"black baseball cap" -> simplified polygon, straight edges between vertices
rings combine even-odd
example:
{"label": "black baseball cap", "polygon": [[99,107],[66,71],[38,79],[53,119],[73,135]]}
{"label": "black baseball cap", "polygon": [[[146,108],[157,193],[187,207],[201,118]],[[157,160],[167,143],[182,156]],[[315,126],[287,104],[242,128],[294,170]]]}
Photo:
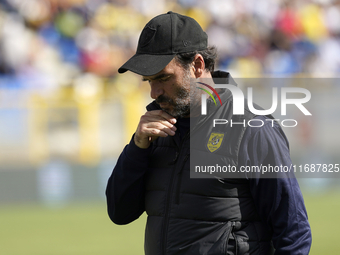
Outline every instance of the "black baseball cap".
{"label": "black baseball cap", "polygon": [[119,73],[123,73],[129,70],[135,73],[145,76],[150,76],[156,74],[166,67],[167,64],[174,58],[177,53],[181,53],[190,52],[198,50],[203,50],[207,48],[207,43],[208,37],[197,22],[193,19],[187,16],[182,15],[169,11],[171,12],[157,16],[148,22],[141,33],[138,44],[136,54],[132,57],[122,66],[118,70]]}

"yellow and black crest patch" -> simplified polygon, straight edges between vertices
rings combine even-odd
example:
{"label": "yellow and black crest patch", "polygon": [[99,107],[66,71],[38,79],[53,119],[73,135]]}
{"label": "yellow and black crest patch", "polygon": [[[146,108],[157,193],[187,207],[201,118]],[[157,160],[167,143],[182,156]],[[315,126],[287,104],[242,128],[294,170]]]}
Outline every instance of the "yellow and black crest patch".
{"label": "yellow and black crest patch", "polygon": [[207,144],[207,148],[208,148],[210,152],[213,152],[219,149],[222,143],[224,136],[224,134],[222,133],[211,133],[210,137]]}

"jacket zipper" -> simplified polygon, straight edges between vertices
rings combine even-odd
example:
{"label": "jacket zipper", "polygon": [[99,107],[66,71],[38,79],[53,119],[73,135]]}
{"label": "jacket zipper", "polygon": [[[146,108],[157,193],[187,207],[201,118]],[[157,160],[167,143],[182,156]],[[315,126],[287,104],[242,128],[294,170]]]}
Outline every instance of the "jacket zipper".
{"label": "jacket zipper", "polygon": [[166,200],[165,216],[164,217],[163,230],[162,237],[163,235],[163,240],[161,243],[161,251],[162,249],[164,255],[166,255],[166,251],[167,235],[169,222],[170,216],[169,218],[171,204],[172,200],[172,192],[174,188],[175,184],[174,179],[176,173],[176,169],[178,169],[179,162],[178,161],[179,156],[181,152],[184,141],[186,140],[190,133],[189,131],[185,136],[181,142],[180,147],[177,146],[178,151],[176,152],[176,156],[174,161],[172,162],[175,166],[174,171],[172,171],[172,172],[169,185],[170,185],[167,195]]}
{"label": "jacket zipper", "polygon": [[[166,255],[166,251],[167,235],[168,230],[170,209],[172,200],[172,192],[174,188],[175,184],[174,182],[176,170],[177,169],[179,164],[178,159],[181,154],[182,147],[184,142],[190,135],[190,131],[188,131],[182,140],[179,147],[177,146],[178,152],[177,150],[176,155],[174,161],[169,164],[171,165],[175,165],[175,169],[172,173],[170,179],[169,187],[166,199],[166,203],[164,220],[162,230],[163,230],[162,235],[163,239],[161,243],[161,249],[163,254]],[[206,118],[202,119],[197,123],[200,127],[206,120]],[[176,199],[177,195],[175,198],[175,202],[179,203],[179,191],[178,194],[178,199]],[[188,159],[189,155],[188,153],[185,158],[185,162]],[[192,131],[198,128],[197,124],[194,129],[190,130]],[[177,185],[177,189],[181,188],[180,187],[178,183]],[[178,172],[182,172],[182,169]],[[183,163],[182,168],[184,167]]]}
{"label": "jacket zipper", "polygon": [[179,204],[180,196],[180,190],[182,178],[181,174],[183,171],[185,164],[188,159],[190,155],[190,153],[188,153],[185,157],[183,161],[183,164],[180,170],[177,174],[178,175],[177,178],[177,185],[175,193],[176,194],[175,199],[175,204]]}
{"label": "jacket zipper", "polygon": [[231,234],[234,238],[235,242],[235,254],[238,254],[237,247],[237,242],[236,237],[233,232],[236,224],[235,222],[231,222],[231,228],[229,233],[228,234],[226,242],[226,255],[228,252],[228,246],[230,245],[228,245],[230,237]]}

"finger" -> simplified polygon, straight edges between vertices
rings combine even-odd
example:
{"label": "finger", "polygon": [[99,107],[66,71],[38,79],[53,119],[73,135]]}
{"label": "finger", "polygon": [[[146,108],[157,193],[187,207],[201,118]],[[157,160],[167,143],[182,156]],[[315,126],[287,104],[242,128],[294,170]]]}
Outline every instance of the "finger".
{"label": "finger", "polygon": [[169,135],[174,135],[174,133],[173,131],[170,132],[173,132],[173,134],[169,134],[169,130],[168,133],[166,130],[162,130],[155,128],[149,128],[151,129],[147,129],[145,133],[146,134],[150,137],[167,137]]}
{"label": "finger", "polygon": [[162,117],[163,118],[169,122],[173,124],[175,124],[177,122],[176,118],[175,118],[167,113],[161,110],[153,110],[155,111],[150,111],[146,113],[146,115],[150,114],[150,115]]}
{"label": "finger", "polygon": [[161,125],[174,131],[178,130],[177,129],[176,126],[175,126],[166,120],[161,120],[153,119],[152,121],[147,124],[151,125],[155,125],[160,127],[159,123],[160,125],[161,123]]}
{"label": "finger", "polygon": [[158,115],[144,115],[141,119],[142,124],[144,124],[148,126],[149,127],[153,125],[156,125],[156,123],[159,123],[173,130],[174,131],[178,130],[177,129],[174,125],[167,120],[166,120]]}
{"label": "finger", "polygon": [[155,130],[161,131],[167,134],[172,136],[175,135],[175,130],[172,129],[167,126],[162,124],[163,123],[157,122],[151,122],[153,123],[148,123],[143,126],[143,129],[145,129],[141,131],[143,131],[149,135],[157,135],[159,134],[154,131]]}

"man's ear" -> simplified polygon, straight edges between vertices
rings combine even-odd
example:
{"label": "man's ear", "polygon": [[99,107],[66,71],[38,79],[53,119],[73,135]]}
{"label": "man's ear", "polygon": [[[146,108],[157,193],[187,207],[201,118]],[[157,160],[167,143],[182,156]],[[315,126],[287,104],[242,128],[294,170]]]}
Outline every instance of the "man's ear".
{"label": "man's ear", "polygon": [[205,71],[205,63],[203,58],[201,54],[196,54],[196,55],[193,62],[194,74],[196,78],[198,78],[202,76]]}

